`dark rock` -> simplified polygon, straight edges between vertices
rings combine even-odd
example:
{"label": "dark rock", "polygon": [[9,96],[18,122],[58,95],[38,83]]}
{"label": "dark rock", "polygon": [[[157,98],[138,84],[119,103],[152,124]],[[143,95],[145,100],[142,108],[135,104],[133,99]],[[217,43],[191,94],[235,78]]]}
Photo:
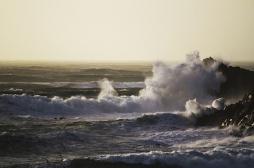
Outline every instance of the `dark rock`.
{"label": "dark rock", "polygon": [[254,100],[253,96],[254,94],[254,90],[248,94],[245,95],[242,100],[234,104],[228,105],[225,109],[221,110],[211,109],[205,109],[208,110],[212,110],[212,112],[206,114],[209,114],[207,115],[203,115],[197,118],[196,125],[197,126],[212,126],[216,125],[220,127],[220,128],[224,128],[229,126],[231,125],[239,127],[240,131],[241,132],[237,132],[231,133],[237,136],[241,136],[241,134],[250,134],[254,133]]}
{"label": "dark rock", "polygon": [[245,93],[247,93],[251,92],[254,88],[254,72],[249,70],[244,69],[239,67],[233,67],[224,63],[220,62],[216,60],[211,57],[204,59],[203,62],[205,66],[211,66],[215,64],[216,63],[218,63],[218,70],[222,73],[226,80],[222,84],[219,93],[216,93],[218,97],[223,97],[227,99],[238,99],[242,97]]}

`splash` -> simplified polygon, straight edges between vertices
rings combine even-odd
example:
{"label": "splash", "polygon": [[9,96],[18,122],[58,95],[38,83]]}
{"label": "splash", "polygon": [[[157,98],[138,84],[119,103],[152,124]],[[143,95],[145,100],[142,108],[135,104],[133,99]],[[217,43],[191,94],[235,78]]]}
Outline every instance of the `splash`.
{"label": "splash", "polygon": [[222,74],[217,71],[219,65],[215,64],[209,66],[205,66],[200,59],[198,52],[195,52],[191,55],[187,55],[186,63],[173,66],[169,66],[165,64],[160,62],[155,64],[153,68],[153,77],[146,79],[145,84],[146,85],[145,89],[141,91],[141,97],[152,99],[158,103],[162,107],[166,110],[183,110],[185,102],[191,99],[196,99],[200,102],[205,104],[208,103],[215,98],[214,94],[219,91],[221,83],[225,80]]}
{"label": "splash", "polygon": [[224,98],[217,98],[219,99],[215,99],[212,103],[212,107],[218,110],[223,110],[225,107],[225,102]]}
{"label": "splash", "polygon": [[[215,64],[208,66],[204,65],[200,59],[198,51],[188,56],[185,63],[172,66],[159,62],[154,64],[152,77],[145,79],[145,88],[140,92],[139,96],[119,96],[113,86],[113,82],[106,79],[104,79],[98,82],[101,89],[101,91],[97,98],[91,98],[89,99],[84,96],[75,96],[65,99],[58,97],[49,98],[41,96],[17,95],[0,95],[0,103],[1,107],[0,111],[7,112],[14,114],[33,115],[33,114],[46,115],[50,114],[51,115],[92,115],[98,116],[102,114],[106,115],[133,113],[147,113],[163,111],[179,111],[184,110],[186,101],[195,99],[202,104],[210,103],[215,98],[214,93],[218,92],[221,84],[224,80],[224,79],[221,73],[217,71],[217,65]],[[187,108],[196,108],[193,113],[198,113],[199,107],[194,101],[187,103]]]}
{"label": "splash", "polygon": [[101,90],[98,96],[98,99],[101,99],[109,97],[118,96],[118,95],[117,91],[113,88],[112,83],[113,82],[111,82],[107,79],[106,78],[98,82],[99,86]]}
{"label": "splash", "polygon": [[196,99],[192,99],[194,100],[188,100],[185,105],[186,113],[187,111],[187,116],[195,115],[196,116],[200,116],[204,110],[205,108],[199,103],[198,103]]}

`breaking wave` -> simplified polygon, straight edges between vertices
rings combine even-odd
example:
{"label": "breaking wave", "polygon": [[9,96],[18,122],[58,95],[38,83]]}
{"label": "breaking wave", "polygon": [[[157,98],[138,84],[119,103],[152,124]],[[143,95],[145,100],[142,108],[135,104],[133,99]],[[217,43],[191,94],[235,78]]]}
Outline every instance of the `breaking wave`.
{"label": "breaking wave", "polygon": [[168,152],[154,151],[146,153],[139,153],[112,155],[106,155],[97,157],[96,159],[106,161],[119,163],[120,162],[131,164],[137,164],[137,163],[145,165],[152,165],[160,167],[170,166],[174,167],[191,168],[193,167],[198,168],[204,168],[202,167],[210,168],[219,167],[230,168],[234,168],[251,167],[254,163],[254,151],[251,149],[234,149],[218,147],[208,151],[204,152],[199,151],[195,150],[183,151],[176,151]]}
{"label": "breaking wave", "polygon": [[220,84],[225,80],[221,73],[217,71],[217,65],[205,66],[200,59],[198,53],[194,53],[188,56],[185,63],[173,66],[167,65],[163,63],[156,63],[153,68],[153,76],[146,79],[145,82],[145,86],[138,96],[119,96],[113,86],[114,86],[113,82],[106,79],[99,81],[99,84],[101,91],[97,98],[87,98],[84,96],[75,96],[65,99],[58,97],[50,98],[38,95],[32,96],[24,94],[22,95],[7,95],[9,94],[0,95],[0,108],[3,115],[8,113],[22,115],[43,116],[52,116],[56,115],[69,116],[73,116],[77,115],[84,116],[91,116],[112,114],[141,113],[164,111],[180,111],[184,110],[184,105],[186,101],[194,98],[204,104],[210,104],[214,98],[214,93],[219,92]]}

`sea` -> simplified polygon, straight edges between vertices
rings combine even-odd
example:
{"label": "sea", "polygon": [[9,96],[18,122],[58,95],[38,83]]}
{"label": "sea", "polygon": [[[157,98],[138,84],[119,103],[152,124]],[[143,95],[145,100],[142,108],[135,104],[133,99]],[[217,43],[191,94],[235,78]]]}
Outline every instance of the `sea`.
{"label": "sea", "polygon": [[[24,168],[28,167],[45,168],[57,167],[61,168],[76,167],[112,168],[153,167],[186,168],[251,168],[254,164],[254,135],[239,137],[232,136],[231,132],[238,128],[231,126],[222,130],[217,127],[195,127],[195,118],[189,116],[191,112],[186,106],[186,102],[193,100],[205,106],[210,106],[215,97],[205,91],[213,89],[217,90],[219,85],[225,80],[221,74],[216,71],[216,67],[205,69],[198,57],[179,64],[168,64],[160,62],[152,64],[83,63],[18,63],[12,62],[0,63],[0,167],[7,168]],[[254,71],[254,64],[248,63],[232,63],[233,66],[238,66]]]}

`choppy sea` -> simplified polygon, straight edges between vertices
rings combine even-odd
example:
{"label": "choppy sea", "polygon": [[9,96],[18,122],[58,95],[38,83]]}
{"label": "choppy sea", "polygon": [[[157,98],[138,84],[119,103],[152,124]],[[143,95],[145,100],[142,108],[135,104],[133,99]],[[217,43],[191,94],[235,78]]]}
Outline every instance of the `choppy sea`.
{"label": "choppy sea", "polygon": [[[249,168],[254,166],[254,136],[234,137],[229,133],[238,128],[230,127],[222,130],[216,127],[194,127],[194,118],[189,118],[185,106],[185,102],[195,98],[202,103],[208,105],[216,98],[206,93],[206,89],[216,89],[223,79],[218,74],[215,69],[206,69],[197,62],[189,62],[179,65],[167,65],[159,62],[153,66],[149,65],[99,65],[91,64],[79,65],[3,64],[0,68],[0,167],[36,167],[40,168],[63,167],[131,167],[149,167],[218,168]],[[254,65],[244,64],[238,65],[252,70]]]}

